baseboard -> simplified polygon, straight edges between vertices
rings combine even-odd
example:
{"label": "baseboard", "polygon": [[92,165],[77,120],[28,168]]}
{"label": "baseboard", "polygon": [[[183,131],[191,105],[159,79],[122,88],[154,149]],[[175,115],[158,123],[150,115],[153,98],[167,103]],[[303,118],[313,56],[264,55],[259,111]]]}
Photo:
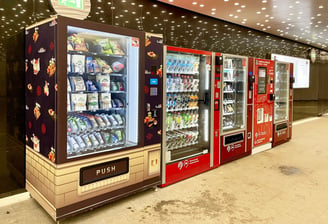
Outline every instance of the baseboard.
{"label": "baseboard", "polygon": [[265,151],[272,148],[272,143],[267,143],[265,144],[264,144],[260,146],[254,147],[252,150],[252,155]]}
{"label": "baseboard", "polygon": [[22,192],[24,193],[15,194],[17,195],[10,196],[0,199],[0,207],[2,207],[17,203],[24,201],[30,198],[30,194],[27,192]]}

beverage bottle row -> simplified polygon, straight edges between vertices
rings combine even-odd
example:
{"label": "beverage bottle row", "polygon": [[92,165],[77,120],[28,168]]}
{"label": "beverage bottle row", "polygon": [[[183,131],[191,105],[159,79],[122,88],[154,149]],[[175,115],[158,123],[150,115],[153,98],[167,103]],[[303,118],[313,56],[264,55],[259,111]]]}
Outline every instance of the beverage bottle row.
{"label": "beverage bottle row", "polygon": [[188,73],[195,73],[199,71],[199,57],[190,55],[172,54],[168,54],[167,57],[167,72],[174,73],[183,73],[181,72]]}
{"label": "beverage bottle row", "polygon": [[198,106],[198,95],[194,94],[167,94],[166,105],[168,110],[177,109],[183,109],[194,108]]}
{"label": "beverage bottle row", "polygon": [[199,79],[195,78],[191,75],[173,74],[168,74],[167,77],[167,91],[198,91]]}
{"label": "beverage bottle row", "polygon": [[194,112],[189,111],[187,112],[177,112],[169,113],[167,114],[166,123],[167,131],[196,126],[198,123],[198,111],[192,111]]}
{"label": "beverage bottle row", "polygon": [[167,148],[170,149],[179,148],[190,145],[199,143],[198,142],[198,131],[175,131],[172,133],[167,135]]}

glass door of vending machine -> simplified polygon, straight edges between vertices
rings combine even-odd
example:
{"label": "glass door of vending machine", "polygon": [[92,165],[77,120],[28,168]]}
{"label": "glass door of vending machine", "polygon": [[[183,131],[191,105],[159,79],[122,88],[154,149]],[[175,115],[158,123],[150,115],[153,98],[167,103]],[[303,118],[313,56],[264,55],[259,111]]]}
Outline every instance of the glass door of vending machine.
{"label": "glass door of vending machine", "polygon": [[223,54],[223,69],[222,67],[223,74],[221,84],[221,96],[222,100],[221,105],[221,153],[220,162],[221,164],[234,159],[242,155],[246,152],[246,123],[246,107],[247,101],[246,97],[247,91],[246,87],[247,69],[247,57],[231,55],[227,55]]}
{"label": "glass door of vending machine", "polygon": [[223,71],[222,84],[222,132],[227,133],[232,132],[238,130],[245,129],[246,122],[246,118],[245,114],[246,110],[246,86],[247,68],[245,64],[245,58],[241,57],[224,55]]}
{"label": "glass door of vending machine", "polygon": [[67,32],[68,36],[67,41],[67,115],[67,159],[72,158],[130,147],[138,145],[138,114],[136,108],[138,108],[138,76],[135,71],[138,71],[138,59],[139,49],[133,46],[133,38],[127,36],[102,32],[94,30],[80,28],[72,26],[67,26]]}
{"label": "glass door of vending machine", "polygon": [[275,66],[275,83],[274,87],[275,91],[275,95],[274,116],[274,123],[278,123],[283,122],[288,120],[288,116],[289,88],[289,63],[285,63],[276,61]]}
{"label": "glass door of vending machine", "polygon": [[281,143],[285,142],[289,140],[289,131],[291,131],[289,127],[289,123],[290,97],[290,74],[291,64],[285,62],[275,61],[275,66],[274,89],[275,94],[274,109],[274,116],[273,137],[273,141],[272,145],[275,146]]}
{"label": "glass door of vending machine", "polygon": [[163,102],[166,102],[163,119],[164,119],[163,142],[163,154],[164,158],[162,180],[163,186],[191,176],[209,169],[211,165],[210,163],[211,155],[211,128],[210,130],[211,105],[210,101],[211,97],[211,72],[212,56],[211,52],[207,52],[166,46],[165,49],[166,54],[164,64],[164,80],[166,92]]}

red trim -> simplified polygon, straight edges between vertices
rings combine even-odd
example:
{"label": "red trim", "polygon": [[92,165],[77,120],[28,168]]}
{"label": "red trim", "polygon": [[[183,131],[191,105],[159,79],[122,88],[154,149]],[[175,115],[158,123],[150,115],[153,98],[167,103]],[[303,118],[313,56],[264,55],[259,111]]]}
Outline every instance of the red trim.
{"label": "red trim", "polygon": [[212,52],[205,51],[192,49],[184,48],[177,47],[171,46],[167,46],[167,51],[173,51],[182,52],[196,54],[208,55],[212,55]]}
{"label": "red trim", "polygon": [[160,185],[160,187],[164,187],[166,186],[182,180],[196,175],[206,171],[212,169],[210,166],[210,153],[206,154],[180,161],[167,165],[166,166],[166,180],[165,184]]}

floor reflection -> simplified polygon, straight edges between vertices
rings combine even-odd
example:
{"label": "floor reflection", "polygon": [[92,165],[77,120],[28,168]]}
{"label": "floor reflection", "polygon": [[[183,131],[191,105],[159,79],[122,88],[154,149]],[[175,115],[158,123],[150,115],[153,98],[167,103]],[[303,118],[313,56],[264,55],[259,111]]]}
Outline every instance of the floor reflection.
{"label": "floor reflection", "polygon": [[[25,169],[24,146],[22,142],[12,135],[7,132],[7,126],[10,125],[10,121],[7,120],[7,102],[5,97],[0,97],[0,156],[0,198],[4,197],[24,191],[24,177]],[[321,114],[328,113],[328,100],[322,100],[318,101],[294,101],[293,121],[311,117],[315,117]]]}

